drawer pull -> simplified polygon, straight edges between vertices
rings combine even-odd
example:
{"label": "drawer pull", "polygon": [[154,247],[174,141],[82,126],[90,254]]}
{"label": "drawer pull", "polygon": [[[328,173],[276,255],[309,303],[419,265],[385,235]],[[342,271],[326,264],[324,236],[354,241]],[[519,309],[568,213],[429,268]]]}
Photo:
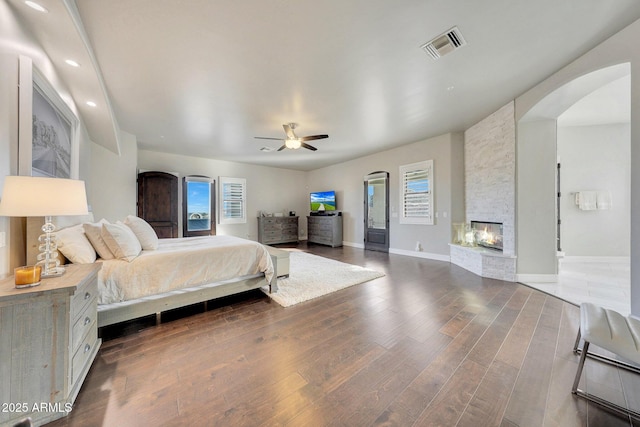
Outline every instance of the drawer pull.
{"label": "drawer pull", "polygon": [[85,326],[89,324],[91,321],[90,317],[86,316],[88,317],[85,317],[84,324]]}
{"label": "drawer pull", "polygon": [[85,353],[89,352],[91,348],[90,344],[86,344],[84,348],[84,353]]}
{"label": "drawer pull", "polygon": [[90,292],[86,292],[84,298],[86,300],[90,299],[91,298],[91,294]]}

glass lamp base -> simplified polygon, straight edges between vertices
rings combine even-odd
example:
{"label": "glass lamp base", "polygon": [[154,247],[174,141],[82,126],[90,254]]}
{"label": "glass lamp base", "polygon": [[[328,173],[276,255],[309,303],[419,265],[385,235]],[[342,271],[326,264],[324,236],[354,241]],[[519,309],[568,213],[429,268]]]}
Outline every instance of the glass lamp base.
{"label": "glass lamp base", "polygon": [[43,269],[41,276],[42,278],[46,278],[57,277],[62,276],[66,271],[67,270],[63,267],[60,266],[53,268],[46,271]]}
{"label": "glass lamp base", "polygon": [[15,288],[18,289],[28,288],[38,286],[42,283],[39,281],[34,283],[28,284],[15,285]]}

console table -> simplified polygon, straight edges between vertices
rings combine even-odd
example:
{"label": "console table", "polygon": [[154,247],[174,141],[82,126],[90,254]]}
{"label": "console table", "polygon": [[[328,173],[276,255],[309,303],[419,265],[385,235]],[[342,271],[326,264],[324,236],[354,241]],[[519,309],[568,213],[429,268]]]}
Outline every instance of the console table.
{"label": "console table", "polygon": [[258,217],[258,242],[266,245],[283,243],[298,242],[298,216],[283,216],[281,217]]}
{"label": "console table", "polygon": [[97,275],[101,264],[69,265],[65,274],[59,277],[43,279],[41,285],[24,289],[15,289],[13,276],[0,281],[0,400],[4,406],[0,412],[0,425],[12,425],[29,416],[37,426],[52,421],[68,414],[101,344],[97,334]]}

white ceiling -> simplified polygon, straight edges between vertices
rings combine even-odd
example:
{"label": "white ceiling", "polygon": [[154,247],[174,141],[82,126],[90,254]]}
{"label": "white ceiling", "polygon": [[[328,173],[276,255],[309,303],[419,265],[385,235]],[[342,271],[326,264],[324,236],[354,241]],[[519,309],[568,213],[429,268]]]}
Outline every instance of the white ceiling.
{"label": "white ceiling", "polygon": [[[14,11],[43,45],[79,106],[88,98],[98,99],[96,109],[79,108],[93,140],[117,153],[117,138],[108,137],[118,127],[137,136],[139,149],[159,151],[304,170],[310,170],[453,131],[463,131],[640,17],[640,3],[636,0],[466,0],[322,0],[252,0],[230,1],[198,0],[62,0],[41,0],[50,11],[46,16],[29,10],[20,0],[8,0]],[[280,147],[281,142],[258,140],[254,136],[284,137],[282,123],[298,122],[297,135],[328,134],[330,138],[312,142],[319,151],[295,150],[260,152],[262,146]],[[456,25],[468,44],[439,60],[432,60],[419,46]],[[71,70],[61,62],[69,56],[79,57],[83,70]]]}

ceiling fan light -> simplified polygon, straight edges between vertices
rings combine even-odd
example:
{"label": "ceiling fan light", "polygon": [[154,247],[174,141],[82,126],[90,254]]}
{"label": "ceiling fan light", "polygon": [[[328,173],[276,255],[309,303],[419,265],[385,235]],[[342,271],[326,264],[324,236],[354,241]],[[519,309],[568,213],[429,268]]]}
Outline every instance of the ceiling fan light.
{"label": "ceiling fan light", "polygon": [[301,141],[298,139],[287,139],[285,142],[286,147],[290,149],[299,149],[301,146]]}

